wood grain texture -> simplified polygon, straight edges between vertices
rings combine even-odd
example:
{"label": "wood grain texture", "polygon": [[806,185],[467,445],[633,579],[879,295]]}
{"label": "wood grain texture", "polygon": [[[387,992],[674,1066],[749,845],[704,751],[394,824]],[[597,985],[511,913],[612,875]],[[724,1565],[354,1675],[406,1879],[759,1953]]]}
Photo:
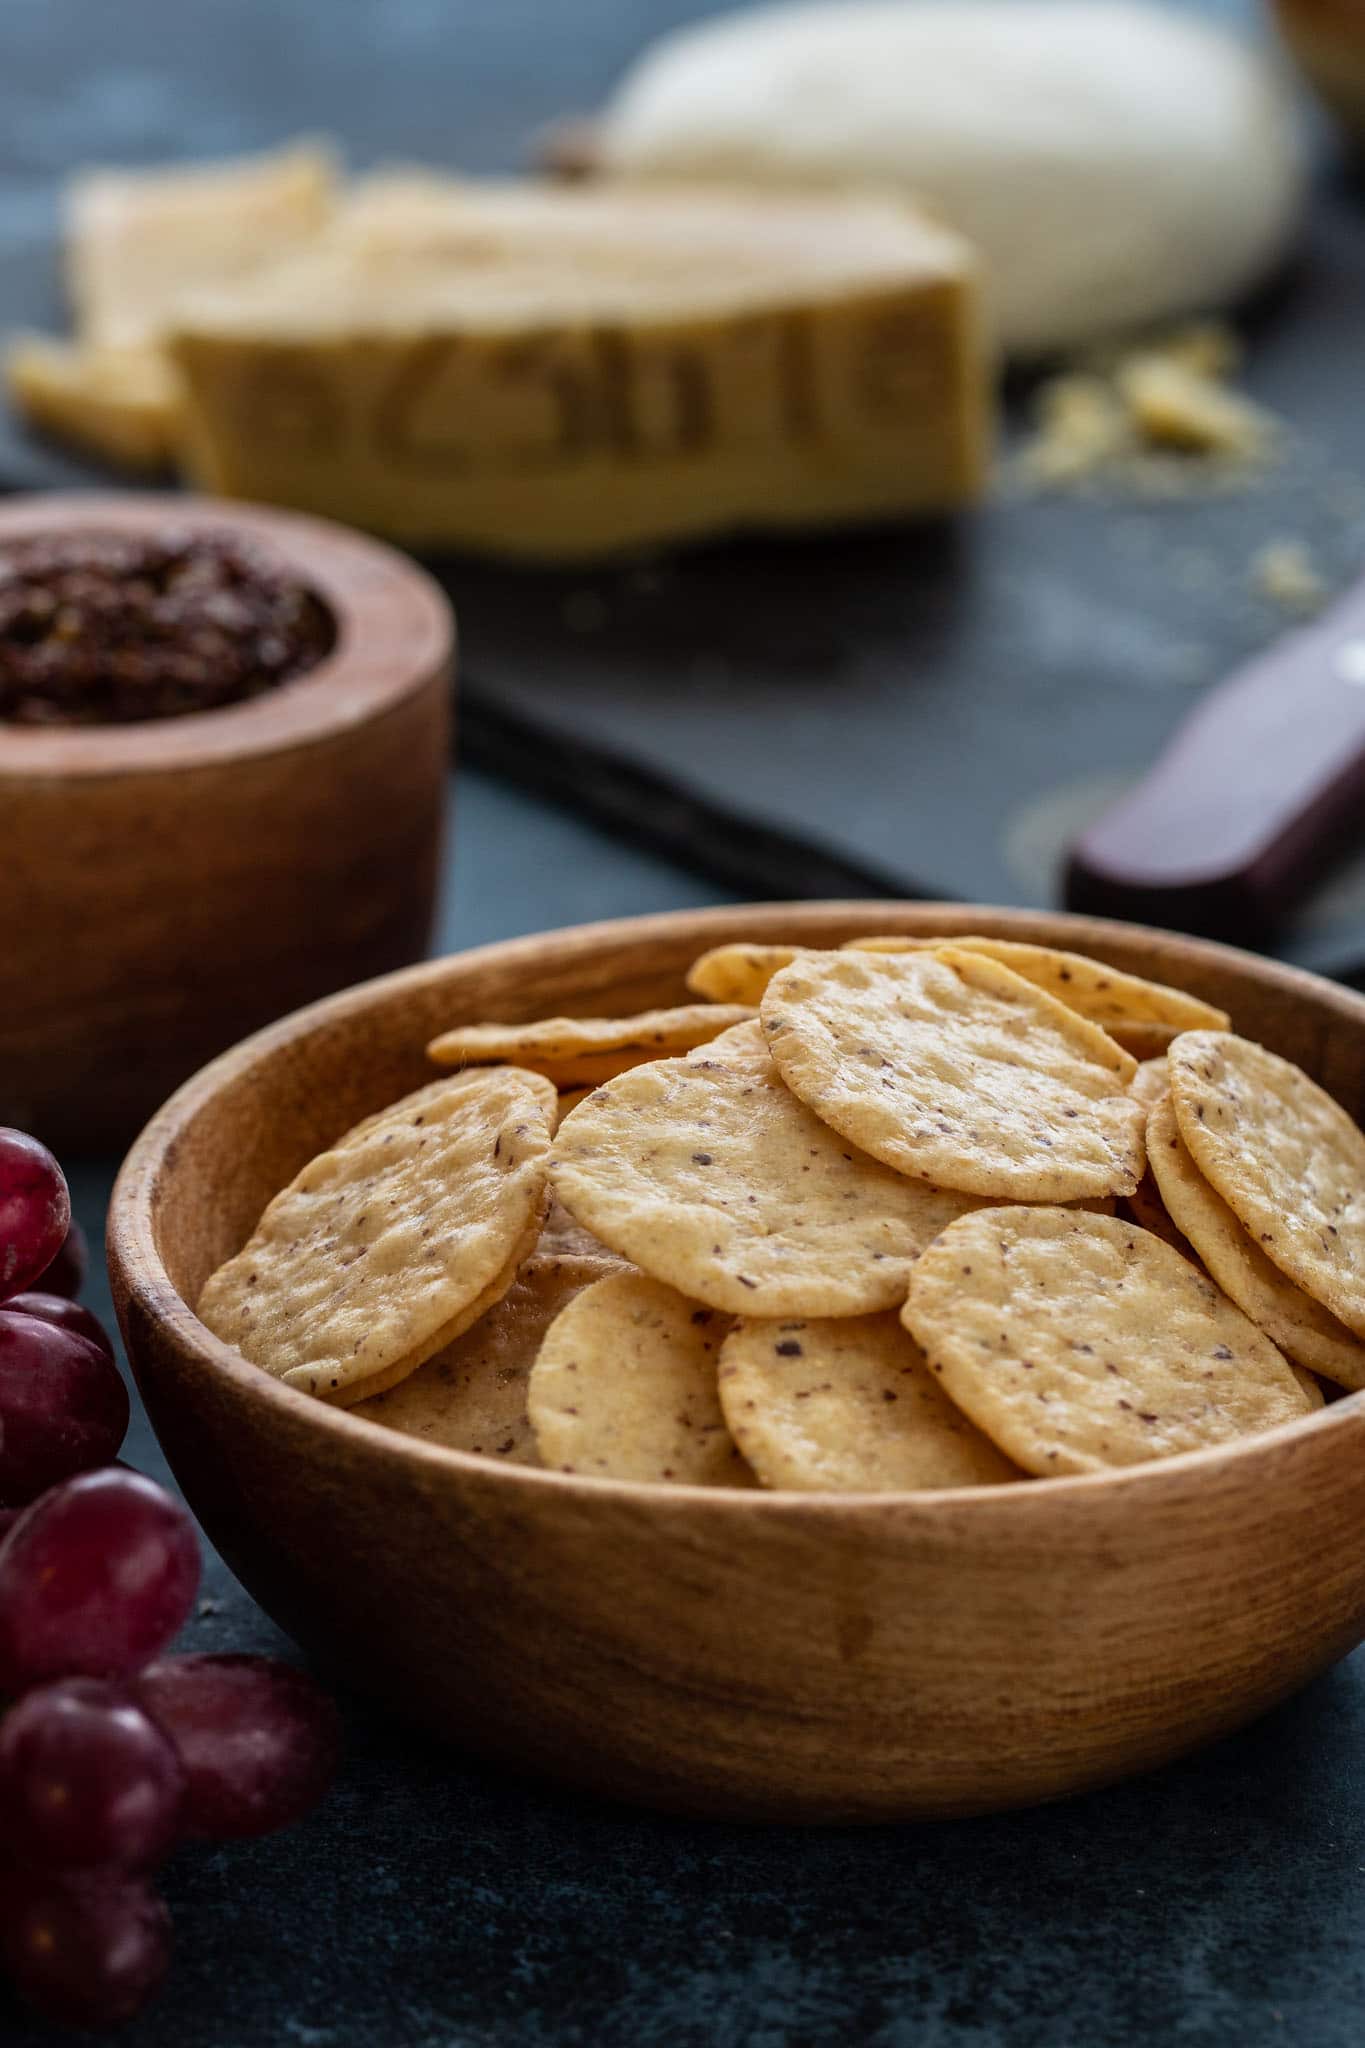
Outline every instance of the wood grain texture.
{"label": "wood grain texture", "polygon": [[1358,1396],[1243,1445],[1097,1477],[899,1498],[708,1492],[600,1482],[498,1465],[395,1436],[280,1386],[215,1341],[187,1308],[210,1271],[242,1242],[267,1197],[341,1128],[424,1078],[422,1045],[439,1027],[484,1016],[609,1012],[678,1000],[691,957],[729,937],[827,944],[864,930],[985,931],[1067,946],[1198,993],[1232,1011],[1237,1027],[1303,1063],[1358,1116],[1365,1101],[1365,1000],[1305,975],[1205,943],[1064,917],[877,902],[685,912],[521,940],[420,967],[315,1006],[226,1055],[180,1090],[134,1146],[115,1190],[108,1236],[114,1294],[136,1376],[173,1467],[212,1538],[257,1599],[308,1647],[400,1713],[476,1750],[623,1797],[694,1812],[790,1819],[884,1819],[966,1813],[1050,1798],[1154,1764],[1249,1719],[1352,1647],[1365,1633],[1365,1407]]}
{"label": "wood grain texture", "polygon": [[1355,0],[1273,0],[1273,11],[1284,36],[1303,73],[1340,124],[1344,137],[1358,155],[1365,149],[1365,20]]}
{"label": "wood grain texture", "polygon": [[123,1143],[185,1074],[251,1029],[331,990],[421,957],[429,940],[438,876],[448,754],[453,630],[448,604],[431,580],[397,553],[337,526],[189,499],[61,496],[20,499],[0,508],[0,540],[53,529],[147,530],[171,525],[244,533],[263,542],[329,603],[339,623],[336,651],[311,672],[257,699],[209,712],[121,727],[46,729],[0,725],[0,816],[4,821],[4,888],[0,892],[0,949],[7,997],[0,1015],[0,1120],[36,1130],[59,1148],[84,1151]]}

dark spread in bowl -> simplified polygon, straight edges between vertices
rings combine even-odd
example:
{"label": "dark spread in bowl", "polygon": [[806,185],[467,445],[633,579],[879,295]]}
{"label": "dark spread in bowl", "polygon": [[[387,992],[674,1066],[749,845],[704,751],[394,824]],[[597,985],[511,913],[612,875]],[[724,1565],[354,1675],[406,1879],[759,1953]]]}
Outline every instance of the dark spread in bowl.
{"label": "dark spread in bowl", "polygon": [[213,709],[250,699],[309,671],[328,655],[336,641],[336,623],[328,606],[262,546],[234,535],[193,532],[171,526],[149,533],[73,532],[37,534],[0,547],[0,722],[45,726],[122,724]]}

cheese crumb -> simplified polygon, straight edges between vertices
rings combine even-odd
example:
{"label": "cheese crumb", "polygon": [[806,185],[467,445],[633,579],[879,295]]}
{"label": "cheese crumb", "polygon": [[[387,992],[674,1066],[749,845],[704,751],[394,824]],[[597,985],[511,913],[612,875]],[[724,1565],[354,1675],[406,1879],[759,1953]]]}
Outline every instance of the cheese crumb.
{"label": "cheese crumb", "polygon": [[1251,583],[1258,593],[1287,610],[1304,613],[1318,609],[1326,598],[1327,586],[1303,542],[1283,537],[1266,544],[1255,555],[1250,566]]}
{"label": "cheese crumb", "polygon": [[1058,376],[1043,386],[1038,397],[1039,434],[1026,453],[1026,463],[1035,480],[1042,485],[1064,485],[1093,474],[1133,449],[1132,429],[1112,387],[1097,375],[1075,373]]}
{"label": "cheese crumb", "polygon": [[1082,363],[1044,382],[1037,395],[1038,432],[1023,450],[1016,467],[1026,484],[1041,489],[1079,487],[1098,480],[1143,494],[1167,494],[1246,480],[1274,454],[1279,428],[1271,414],[1228,387],[1224,381],[1240,359],[1237,337],[1221,323],[1207,322],[1177,329],[1163,336],[1088,352]]}
{"label": "cheese crumb", "polygon": [[1250,462],[1261,459],[1272,437],[1271,419],[1260,408],[1169,354],[1140,354],[1123,361],[1116,374],[1116,385],[1141,439],[1150,446]]}

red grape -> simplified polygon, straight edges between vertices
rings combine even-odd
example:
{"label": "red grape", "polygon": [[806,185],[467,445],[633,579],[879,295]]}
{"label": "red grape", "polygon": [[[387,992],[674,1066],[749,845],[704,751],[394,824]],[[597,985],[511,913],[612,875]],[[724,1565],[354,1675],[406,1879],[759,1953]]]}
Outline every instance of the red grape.
{"label": "red grape", "polygon": [[28,1691],[0,1722],[0,1815],[9,1852],[42,1869],[150,1868],[166,1854],[176,1837],[185,1775],[170,1741],[126,1692],[101,1680],[78,1677]]}
{"label": "red grape", "polygon": [[10,1529],[19,1519],[22,1511],[18,1509],[8,1509],[0,1508],[0,1545],[1,1547]]}
{"label": "red grape", "polygon": [[340,1753],[340,1721],[334,1704],[304,1672],[277,1661],[257,1656],[198,1654],[161,1661],[134,1681],[132,1693],[173,1740],[188,1780],[181,1821],[184,1833],[219,1839],[261,1835],[293,1824],[316,1804],[331,1783]]}
{"label": "red grape", "polygon": [[5,1306],[0,1313],[0,1505],[22,1505],[75,1474],[107,1464],[117,1455],[129,1423],[129,1397],[109,1349],[33,1313],[14,1312]]}
{"label": "red grape", "polygon": [[134,2016],[163,1980],[170,1961],[171,1920],[163,1901],[145,1881],[124,1876],[55,1877],[20,1869],[9,1872],[0,1888],[0,1958],[20,1993],[41,2016],[60,2025],[94,2028],[113,2026]]}
{"label": "red grape", "polygon": [[106,1331],[92,1311],[69,1297],[44,1291],[32,1291],[15,1295],[4,1302],[4,1311],[30,1315],[57,1327],[70,1330],[102,1348],[113,1359],[114,1347]]}
{"label": "red grape", "polygon": [[69,1193],[58,1162],[45,1146],[25,1133],[0,1126],[0,1300],[26,1289],[50,1266],[64,1243],[71,1221]]}
{"label": "red grape", "polygon": [[199,1581],[199,1553],[194,1527],[185,1509],[164,1490],[141,1475],[117,1467],[84,1474],[46,1494],[25,1511],[0,1548],[0,1691],[20,1691],[49,1679],[75,1675],[115,1678],[137,1670],[160,1652],[187,1618]]}
{"label": "red grape", "polygon": [[63,1241],[52,1260],[39,1277],[44,1292],[74,1300],[79,1296],[88,1270],[89,1258],[87,1240],[79,1222],[73,1217]]}

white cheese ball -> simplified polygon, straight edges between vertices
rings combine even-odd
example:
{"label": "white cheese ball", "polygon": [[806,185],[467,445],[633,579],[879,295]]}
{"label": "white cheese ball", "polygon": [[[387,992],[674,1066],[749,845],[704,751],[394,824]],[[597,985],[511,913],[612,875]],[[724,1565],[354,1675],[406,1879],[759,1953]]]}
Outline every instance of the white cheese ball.
{"label": "white cheese ball", "polygon": [[1288,94],[1268,56],[1205,22],[1129,0],[822,0],[735,13],[671,35],[644,53],[609,103],[597,134],[598,161],[608,174],[764,184],[890,184],[931,207],[975,241],[986,260],[997,332],[1007,351],[1027,356],[1234,299],[1283,255],[1299,214],[1303,170]]}

